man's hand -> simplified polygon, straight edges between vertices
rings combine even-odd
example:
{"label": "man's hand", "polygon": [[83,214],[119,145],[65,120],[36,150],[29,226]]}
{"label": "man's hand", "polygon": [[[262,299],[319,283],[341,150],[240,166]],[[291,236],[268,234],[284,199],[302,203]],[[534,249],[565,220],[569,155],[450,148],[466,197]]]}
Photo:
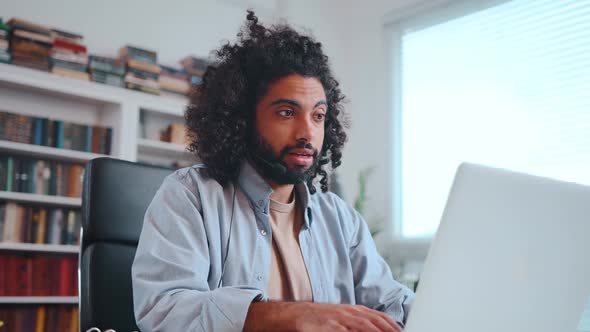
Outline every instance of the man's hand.
{"label": "man's hand", "polygon": [[259,302],[251,304],[245,321],[244,331],[296,331],[300,332],[315,331],[357,331],[378,332],[385,331],[402,332],[400,326],[388,315],[361,305],[333,304],[319,304],[307,302]]}

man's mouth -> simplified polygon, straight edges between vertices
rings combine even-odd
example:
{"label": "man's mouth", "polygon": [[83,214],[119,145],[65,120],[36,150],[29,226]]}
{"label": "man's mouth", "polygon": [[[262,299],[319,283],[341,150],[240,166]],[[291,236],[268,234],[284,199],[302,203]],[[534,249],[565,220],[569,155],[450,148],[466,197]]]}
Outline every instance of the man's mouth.
{"label": "man's mouth", "polygon": [[314,154],[313,150],[307,149],[293,149],[287,154],[286,159],[286,161],[289,161],[294,164],[299,165],[306,166],[310,166],[313,161],[313,158]]}

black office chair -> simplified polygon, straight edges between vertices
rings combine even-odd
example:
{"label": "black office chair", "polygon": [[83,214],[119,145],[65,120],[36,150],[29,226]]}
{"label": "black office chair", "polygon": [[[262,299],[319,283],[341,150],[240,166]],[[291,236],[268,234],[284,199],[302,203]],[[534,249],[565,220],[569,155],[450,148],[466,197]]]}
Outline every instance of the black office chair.
{"label": "black office chair", "polygon": [[80,328],[83,332],[92,327],[97,327],[104,331],[109,328],[121,332],[139,331],[134,320],[131,274],[131,268],[143,222],[145,212],[154,195],[166,176],[172,173],[171,169],[139,164],[110,158],[96,158],[87,164],[84,179],[82,199],[82,227],[80,259]]}

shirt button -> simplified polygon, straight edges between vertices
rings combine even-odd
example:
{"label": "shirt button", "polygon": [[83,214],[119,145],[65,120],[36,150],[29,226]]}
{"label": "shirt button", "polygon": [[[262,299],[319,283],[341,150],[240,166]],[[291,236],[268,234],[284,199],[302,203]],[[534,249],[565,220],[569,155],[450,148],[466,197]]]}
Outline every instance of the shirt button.
{"label": "shirt button", "polygon": [[258,275],[257,278],[258,281],[262,281],[262,276],[260,275]]}
{"label": "shirt button", "polygon": [[260,231],[263,236],[264,236],[268,233],[263,229]]}

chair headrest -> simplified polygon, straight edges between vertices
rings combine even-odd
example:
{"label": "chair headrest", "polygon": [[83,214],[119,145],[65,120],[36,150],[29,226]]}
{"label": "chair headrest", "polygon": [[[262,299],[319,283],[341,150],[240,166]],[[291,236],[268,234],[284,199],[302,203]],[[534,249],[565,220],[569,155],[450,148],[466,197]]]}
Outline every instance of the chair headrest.
{"label": "chair headrest", "polygon": [[87,163],[84,179],[82,199],[82,219],[83,235],[82,244],[86,246],[96,241],[118,242],[136,245],[142,228],[144,215],[146,210],[165,177],[173,172],[173,169],[141,164],[105,157],[91,160]]}

